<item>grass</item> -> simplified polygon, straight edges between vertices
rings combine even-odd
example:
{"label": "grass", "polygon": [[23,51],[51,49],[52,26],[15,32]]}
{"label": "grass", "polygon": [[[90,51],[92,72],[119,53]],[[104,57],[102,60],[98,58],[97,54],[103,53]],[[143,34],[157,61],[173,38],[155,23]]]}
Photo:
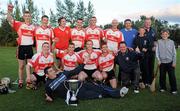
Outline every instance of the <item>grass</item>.
{"label": "grass", "polygon": [[[44,101],[44,91],[43,87],[35,91],[31,90],[26,90],[24,86],[23,89],[18,89],[17,86],[13,86],[13,87],[17,92],[13,94],[1,95],[0,96],[0,111],[51,111],[55,111],[59,110],[64,111],[114,111],[180,111],[180,92],[176,95],[173,95],[168,92],[162,93],[157,92],[152,94],[153,93],[150,93],[149,89],[142,90],[139,94],[134,94],[131,89],[130,91],[126,97],[118,99],[106,98],[102,99],[88,100],[80,100],[80,104],[76,107],[68,107],[65,103],[63,99],[58,98],[52,103],[48,103]],[[15,57],[15,48],[13,47],[1,47],[0,50],[0,78],[6,76],[11,78],[11,80],[16,80],[17,78],[17,70],[18,66],[17,61]],[[176,73],[178,90],[180,91],[180,60],[180,50],[177,50],[177,62]],[[169,88],[169,83],[167,80],[168,86]]]}

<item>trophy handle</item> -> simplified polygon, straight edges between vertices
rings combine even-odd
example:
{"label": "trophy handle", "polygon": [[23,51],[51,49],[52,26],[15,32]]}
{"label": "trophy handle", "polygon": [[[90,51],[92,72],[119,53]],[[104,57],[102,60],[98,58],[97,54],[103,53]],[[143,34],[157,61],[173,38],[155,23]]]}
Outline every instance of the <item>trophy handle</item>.
{"label": "trophy handle", "polygon": [[76,92],[76,96],[78,94],[79,90],[82,86],[82,82],[80,82],[80,85]]}
{"label": "trophy handle", "polygon": [[67,80],[65,80],[64,83],[64,87],[68,90],[69,90],[67,86],[66,85]]}

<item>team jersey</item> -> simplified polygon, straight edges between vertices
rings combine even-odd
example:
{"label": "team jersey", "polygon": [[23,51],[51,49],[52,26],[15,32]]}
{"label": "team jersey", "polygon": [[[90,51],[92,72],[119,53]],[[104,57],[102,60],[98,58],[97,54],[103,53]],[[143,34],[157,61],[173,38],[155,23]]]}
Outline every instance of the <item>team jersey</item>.
{"label": "team jersey", "polygon": [[104,56],[104,55],[101,54],[101,55],[98,60],[99,66],[101,70],[107,72],[107,71],[111,71],[114,67],[114,60],[115,58],[113,54],[108,53],[108,54]]}
{"label": "team jersey", "polygon": [[46,58],[42,53],[36,53],[28,63],[28,65],[29,65],[34,68],[34,72],[40,76],[44,76],[44,69],[48,66],[52,66],[54,63],[53,54],[51,53],[50,52]]}
{"label": "team jersey", "polygon": [[[38,26],[40,27],[37,27],[35,31],[36,45],[36,49],[38,53],[42,51],[42,45],[44,42],[48,42],[49,44],[49,46],[51,46],[51,42],[54,38],[54,35],[52,29],[48,28],[43,28],[42,26]],[[51,47],[50,48],[51,50]]]}
{"label": "team jersey", "polygon": [[69,53],[64,53],[62,59],[62,61],[64,68],[65,71],[69,71],[74,69],[78,66],[77,65],[82,63],[82,61],[80,57],[77,53],[73,53],[71,56]]}
{"label": "team jersey", "polygon": [[65,27],[65,29],[63,30],[59,27],[55,27],[57,28],[53,28],[55,29],[53,30],[55,38],[59,39],[57,40],[59,41],[55,44],[55,48],[62,50],[64,50],[68,48],[69,42],[69,41],[71,37],[70,27]]}
{"label": "team jersey", "polygon": [[75,48],[79,48],[77,47],[81,48],[84,48],[85,40],[86,36],[84,30],[78,30],[77,28],[73,28],[71,31],[71,39],[74,44],[75,44]]}
{"label": "team jersey", "polygon": [[34,41],[34,36],[35,26],[31,24],[28,25],[23,22],[17,21],[14,20],[12,25],[16,32],[17,32],[18,36],[18,37],[17,41],[18,45],[33,45]]}
{"label": "team jersey", "polygon": [[113,51],[117,52],[117,51],[119,47],[119,43],[122,41],[124,41],[124,38],[122,32],[118,31],[120,30],[113,31],[112,29],[108,29],[104,31],[105,35],[105,40],[106,38],[108,48]]}
{"label": "team jersey", "polygon": [[87,50],[83,50],[79,52],[79,54],[83,61],[87,58],[89,58],[88,62],[86,63],[85,64],[84,69],[91,70],[97,69],[98,65],[98,59],[101,53],[101,50],[95,49],[94,50],[93,49],[91,53],[86,52],[88,51]]}
{"label": "team jersey", "polygon": [[85,33],[86,31],[86,40],[92,40],[93,44],[93,48],[100,48],[100,42],[104,35],[104,33],[102,29],[98,27],[93,28],[89,27],[87,27]]}

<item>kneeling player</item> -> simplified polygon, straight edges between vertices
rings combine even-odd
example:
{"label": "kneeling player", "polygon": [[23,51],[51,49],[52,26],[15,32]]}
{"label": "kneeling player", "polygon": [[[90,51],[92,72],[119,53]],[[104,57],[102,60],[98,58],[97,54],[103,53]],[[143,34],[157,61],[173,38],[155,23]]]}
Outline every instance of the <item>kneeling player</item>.
{"label": "kneeling player", "polygon": [[98,50],[92,48],[93,44],[94,43],[90,40],[89,39],[86,43],[86,47],[87,49],[80,52],[80,55],[79,53],[80,57],[84,60],[83,61],[86,59],[88,59],[88,62],[86,63],[85,64],[83,71],[80,72],[78,76],[78,78],[80,81],[84,81],[85,79],[89,77],[99,81],[102,81],[103,80],[102,73],[101,75],[100,71],[97,70],[98,64],[98,58],[101,53],[101,52],[102,51]]}
{"label": "kneeling player", "polygon": [[[41,81],[43,81],[45,84],[45,77],[46,79],[44,72],[44,68],[48,66],[52,66],[54,64],[53,55],[53,54],[49,52],[50,47],[49,44],[50,43],[44,42],[42,45],[42,52],[40,53],[36,53],[28,63],[26,69],[27,73],[27,77],[26,82],[27,80],[27,84],[26,88],[28,89],[35,88],[35,89],[37,88],[36,85]],[[31,75],[31,67],[35,68],[34,69],[33,73]]]}
{"label": "kneeling player", "polygon": [[108,80],[109,81],[112,88],[116,88],[117,86],[117,81],[115,76],[114,67],[114,58],[115,58],[113,53],[109,50],[107,44],[103,43],[101,47],[102,53],[99,58],[98,62],[99,64],[99,68],[103,76],[104,81],[105,80]]}

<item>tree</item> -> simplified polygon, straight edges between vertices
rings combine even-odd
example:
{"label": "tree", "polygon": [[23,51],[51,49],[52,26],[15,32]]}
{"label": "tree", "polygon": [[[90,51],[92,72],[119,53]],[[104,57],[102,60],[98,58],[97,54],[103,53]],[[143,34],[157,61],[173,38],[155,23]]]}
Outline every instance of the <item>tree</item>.
{"label": "tree", "polygon": [[58,26],[57,25],[57,17],[56,16],[50,8],[50,20],[49,20],[52,27]]}
{"label": "tree", "polygon": [[22,21],[22,17],[19,6],[18,1],[19,0],[16,0],[15,3],[14,8],[15,6],[14,15],[13,13],[15,20],[20,21]]}
{"label": "tree", "polygon": [[83,26],[87,27],[89,22],[89,20],[93,15],[94,17],[94,13],[95,11],[93,7],[93,5],[89,0],[88,5],[86,15],[84,24],[86,24]]}
{"label": "tree", "polygon": [[81,0],[77,3],[77,11],[76,9],[75,15],[76,19],[80,18],[85,19],[86,13],[86,9],[84,5],[84,2]]}
{"label": "tree", "polygon": [[70,22],[71,25],[74,25],[75,21],[75,16],[74,18],[75,12],[75,3],[70,0],[64,0],[64,4],[60,2],[62,1],[58,0],[56,1],[57,5],[57,13],[58,11],[57,15],[59,16],[63,16],[67,18],[65,19],[69,22]]}
{"label": "tree", "polygon": [[56,0],[56,4],[57,14],[59,17],[63,17],[62,16],[66,17],[67,21],[70,23],[71,27],[74,27],[75,23],[75,22],[77,19],[78,18],[83,18],[84,20],[85,26],[88,26],[88,22],[90,18],[94,15],[94,11],[93,4],[89,1],[87,9],[85,6],[83,1],[81,0],[77,3],[77,6],[76,3],[71,1],[72,0],[64,0],[64,2],[61,2],[61,0]]}

